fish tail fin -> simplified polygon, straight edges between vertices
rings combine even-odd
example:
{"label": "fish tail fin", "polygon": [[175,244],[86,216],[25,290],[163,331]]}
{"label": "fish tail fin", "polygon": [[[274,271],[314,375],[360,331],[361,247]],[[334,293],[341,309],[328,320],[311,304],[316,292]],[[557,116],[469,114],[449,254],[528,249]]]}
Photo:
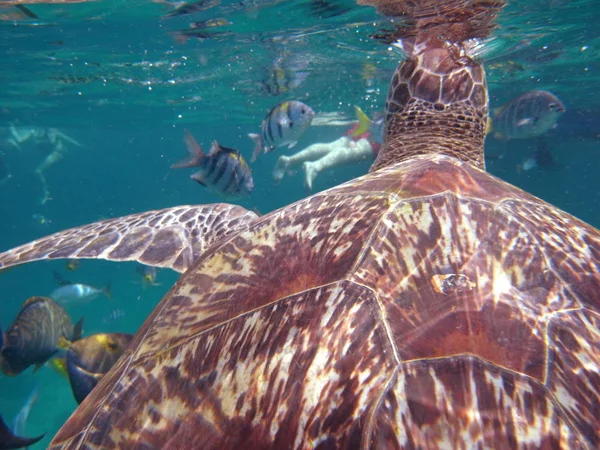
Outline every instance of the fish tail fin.
{"label": "fish tail fin", "polygon": [[9,428],[1,415],[0,417],[0,443],[2,443],[2,448],[21,448],[33,445],[40,440],[46,435],[44,434],[34,438],[26,438],[15,435]]}
{"label": "fish tail fin", "polygon": [[248,133],[248,137],[253,141],[255,146],[254,147],[251,159],[250,160],[251,163],[255,162],[261,151],[263,147],[263,140],[261,135],[256,133]]}
{"label": "fish tail fin", "polygon": [[72,342],[78,341],[78,340],[82,339],[84,318],[81,318],[76,324],[74,327],[73,331]]}
{"label": "fish tail fin", "polygon": [[485,134],[488,135],[493,131],[493,122],[492,117],[488,115],[486,123],[486,127]]}
{"label": "fish tail fin", "polygon": [[68,375],[66,363],[66,359],[64,358],[63,358],[56,357],[47,362],[48,366],[56,372],[63,377],[68,380]]}
{"label": "fish tail fin", "polygon": [[201,162],[206,156],[202,148],[187,128],[184,132],[184,141],[186,145],[188,151],[190,155],[178,162],[170,166],[172,168],[185,168],[196,167],[200,166]]}
{"label": "fish tail fin", "polygon": [[359,106],[354,106],[357,120],[358,120],[358,127],[352,132],[352,136],[354,137],[362,135],[369,131],[372,123],[371,119],[365,114]]}

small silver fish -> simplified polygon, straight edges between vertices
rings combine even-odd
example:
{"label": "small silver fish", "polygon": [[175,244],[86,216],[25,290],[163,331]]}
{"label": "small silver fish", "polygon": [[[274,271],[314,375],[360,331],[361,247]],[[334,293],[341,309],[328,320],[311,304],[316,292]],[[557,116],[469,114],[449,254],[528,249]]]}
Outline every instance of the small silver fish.
{"label": "small silver fish", "polygon": [[261,134],[251,133],[247,135],[254,141],[255,145],[251,161],[254,162],[262,150],[267,153],[278,147],[287,145],[291,149],[300,137],[311,124],[315,113],[309,106],[299,101],[285,101],[273,107],[266,116],[261,125]]}
{"label": "small silver fish", "polygon": [[531,90],[519,96],[493,112],[491,122],[491,130],[498,139],[524,139],[539,136],[545,133],[555,126],[559,118],[566,110],[562,102],[553,94],[547,91],[539,90]]}
{"label": "small silver fish", "polygon": [[238,199],[248,196],[254,188],[254,183],[251,172],[243,156],[236,150],[220,146],[217,141],[213,141],[211,149],[207,155],[189,131],[185,129],[184,141],[191,156],[171,166],[171,168],[181,168],[200,167],[199,171],[193,174],[191,178],[223,198],[229,200]]}
{"label": "small silver fish", "polygon": [[75,284],[69,284],[61,286],[53,291],[50,295],[50,298],[61,304],[66,306],[87,304],[87,303],[102,295],[103,295],[109,298],[112,296],[110,288],[108,285],[104,288],[100,289],[84,284],[77,283]]}
{"label": "small silver fish", "polygon": [[108,316],[104,318],[103,323],[111,323],[119,320],[125,316],[125,312],[124,310],[120,308],[116,308],[110,312]]}

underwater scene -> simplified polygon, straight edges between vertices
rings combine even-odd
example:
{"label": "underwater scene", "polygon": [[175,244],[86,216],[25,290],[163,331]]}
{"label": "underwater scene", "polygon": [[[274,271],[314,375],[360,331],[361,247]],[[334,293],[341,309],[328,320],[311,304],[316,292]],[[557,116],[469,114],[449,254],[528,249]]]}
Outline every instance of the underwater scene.
{"label": "underwater scene", "polygon": [[[260,216],[366,174],[384,144],[386,97],[393,74],[406,54],[390,35],[403,19],[379,14],[370,1],[334,0],[0,0],[0,252],[60,231],[107,219],[182,205],[226,203],[238,205]],[[489,114],[485,142],[486,171],[597,228],[600,221],[600,4],[591,0],[513,0],[503,8],[490,35],[479,42],[476,55],[485,68],[489,92]],[[24,443],[31,449],[45,448],[103,374],[107,372],[157,305],[182,275],[167,264],[143,264],[132,258],[118,262],[67,257],[63,259],[45,260],[0,270],[0,347],[8,347],[17,332],[45,347],[34,356],[14,347],[0,366],[0,415],[15,436],[42,439]]]}

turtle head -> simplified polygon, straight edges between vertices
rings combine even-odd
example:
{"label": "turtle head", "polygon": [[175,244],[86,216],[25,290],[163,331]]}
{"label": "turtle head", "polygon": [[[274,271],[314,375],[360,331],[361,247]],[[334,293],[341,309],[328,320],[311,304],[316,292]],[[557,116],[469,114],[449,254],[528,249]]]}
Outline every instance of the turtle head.
{"label": "turtle head", "polygon": [[483,151],[488,113],[488,95],[485,75],[482,65],[469,56],[468,44],[455,44],[436,39],[419,42],[413,38],[402,41],[401,45],[408,58],[398,66],[392,79],[386,102],[386,114],[383,145],[371,169],[374,170],[421,155],[436,153],[452,156],[471,163],[477,167],[484,168],[484,155]]}
{"label": "turtle head", "polygon": [[506,0],[377,0],[357,0],[361,4],[375,6],[379,14],[396,18],[397,28],[391,32],[385,32],[377,37],[389,43],[397,41],[407,58],[398,67],[392,79],[387,97],[383,144],[373,165],[371,171],[422,155],[433,154],[450,155],[484,169],[483,147],[486,130],[488,111],[488,95],[485,75],[482,65],[472,56],[480,47],[480,40],[489,36],[495,25],[494,20],[505,5]]}

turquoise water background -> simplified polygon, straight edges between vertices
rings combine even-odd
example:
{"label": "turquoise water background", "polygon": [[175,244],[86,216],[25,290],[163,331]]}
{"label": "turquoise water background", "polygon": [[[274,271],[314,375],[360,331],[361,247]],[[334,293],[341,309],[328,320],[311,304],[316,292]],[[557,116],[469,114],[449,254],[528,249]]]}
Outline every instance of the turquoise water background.
{"label": "turquoise water background", "polygon": [[[266,111],[281,100],[297,99],[308,103],[320,116],[342,121],[353,120],[353,105],[359,105],[369,114],[383,110],[388,82],[401,56],[398,50],[369,38],[376,31],[389,26],[389,20],[350,1],[224,1],[197,14],[169,19],[160,18],[171,9],[155,2],[114,0],[82,4],[30,5],[30,9],[41,19],[0,22],[0,130],[10,125],[56,127],[85,145],[82,149],[74,147],[46,174],[52,200],[41,206],[41,188],[33,170],[44,157],[33,144],[24,144],[21,151],[5,149],[3,157],[13,177],[0,186],[0,251],[53,232],[105,218],[178,205],[217,202],[221,200],[188,178],[190,171],[170,170],[168,166],[186,154],[182,132],[187,127],[206,148],[213,139],[250,157],[252,144],[245,134],[257,131]],[[489,137],[485,146],[489,155],[505,154],[502,159],[488,159],[488,171],[600,228],[600,38],[597,29],[600,19],[600,6],[594,1],[529,0],[511,2],[500,17],[498,28],[484,55],[493,109],[529,89],[549,89],[565,103],[568,111],[545,137],[559,165],[553,169],[519,172],[516,168],[535,148],[538,140],[502,141]],[[134,263],[120,264],[85,260],[75,272],[66,271],[64,262],[40,262],[0,273],[0,326],[8,327],[25,299],[33,295],[47,295],[57,286],[51,271],[58,270],[69,280],[100,287],[110,282],[113,299],[99,298],[89,304],[68,309],[74,320],[85,317],[85,334],[119,331],[134,333],[178,276],[169,270],[158,271],[157,286],[144,286]],[[0,376],[0,414],[11,422],[34,386],[39,386],[39,399],[28,418],[27,435],[48,434],[35,448],[43,448],[76,407],[67,382],[46,366],[33,375],[31,369],[15,378]],[[270,176],[278,155],[292,153],[312,143],[334,140],[346,131],[348,126],[330,124],[312,126],[293,150],[280,149],[260,158],[252,167],[256,188],[240,205],[266,213],[309,195],[300,172],[275,186]],[[300,77],[299,85],[277,96],[265,92],[264,81],[274,71],[274,62],[281,53],[302,66],[289,68],[286,77]],[[190,22],[224,17],[232,24],[206,31],[213,36],[178,44],[170,33],[189,28]],[[369,162],[321,173],[312,192],[329,188],[368,171]],[[121,319],[108,320],[114,309],[125,311]]]}

